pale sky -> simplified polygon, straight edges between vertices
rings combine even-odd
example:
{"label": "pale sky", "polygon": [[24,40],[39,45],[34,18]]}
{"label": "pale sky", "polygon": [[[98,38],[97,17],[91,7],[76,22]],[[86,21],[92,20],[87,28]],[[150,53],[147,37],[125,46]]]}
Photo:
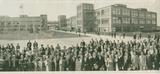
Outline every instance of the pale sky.
{"label": "pale sky", "polygon": [[[99,8],[113,4],[118,4],[116,3],[125,4],[129,6],[127,7],[136,8],[146,8],[150,10],[151,11],[156,11],[158,14],[158,20],[160,20],[160,0],[0,0],[0,16],[5,16],[3,15],[12,16],[19,16],[21,14],[26,14],[32,16],[37,16],[41,14],[47,14],[48,16],[48,20],[52,21],[57,20],[57,16],[60,15],[66,15],[68,17],[76,15],[76,6],[81,3],[91,3],[95,4],[95,9]],[[22,5],[23,3],[23,12],[20,8],[20,5]],[[160,25],[160,22],[158,22],[159,23]]]}

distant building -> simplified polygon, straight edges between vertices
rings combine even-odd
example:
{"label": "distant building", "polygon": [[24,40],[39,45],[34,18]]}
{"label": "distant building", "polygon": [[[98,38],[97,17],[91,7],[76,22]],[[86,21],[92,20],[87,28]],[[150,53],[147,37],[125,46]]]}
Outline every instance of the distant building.
{"label": "distant building", "polygon": [[67,29],[71,31],[76,31],[77,29],[77,16],[73,16],[67,19]]}
{"label": "distant building", "polygon": [[48,21],[47,26],[48,24],[48,28],[49,30],[58,29],[58,22],[56,21]]}
{"label": "distant building", "polygon": [[130,8],[129,9],[126,5],[120,4],[116,4],[114,5],[108,6],[100,8],[95,10],[96,12],[96,24],[98,27],[97,26],[97,31],[102,32],[126,32],[143,31],[152,31],[156,29],[157,23],[157,13],[155,12],[148,11],[147,9],[141,8],[136,9]]}
{"label": "distant building", "polygon": [[83,3],[77,6],[77,27],[78,31],[85,32],[93,32],[95,28],[95,17],[94,13],[95,15],[94,9],[94,5],[93,4]]}
{"label": "distant building", "polygon": [[15,31],[32,31],[30,30],[34,31],[37,31],[46,29],[47,25],[47,15],[34,16],[20,15],[20,17],[14,17],[4,16],[0,16],[0,32]]}
{"label": "distant building", "polygon": [[58,17],[58,21],[59,29],[62,30],[66,30],[67,24],[67,22],[66,15],[59,15]]}
{"label": "distant building", "polygon": [[41,25],[42,29],[43,30],[47,30],[47,21],[48,23],[47,15],[43,14],[45,15],[40,15],[42,26]]}

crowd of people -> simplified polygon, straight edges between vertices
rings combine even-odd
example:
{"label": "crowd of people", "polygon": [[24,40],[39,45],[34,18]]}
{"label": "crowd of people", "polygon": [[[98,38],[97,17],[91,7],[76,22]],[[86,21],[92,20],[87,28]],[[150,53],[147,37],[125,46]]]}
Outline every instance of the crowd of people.
{"label": "crowd of people", "polygon": [[132,40],[127,42],[119,41],[112,41],[107,39],[105,40],[100,39],[100,40],[96,39],[92,39],[88,44],[84,41],[81,42],[75,46],[68,47],[64,46],[63,47],[58,44],[56,46],[48,45],[44,46],[43,44],[39,45],[36,41],[32,42],[30,41],[26,44],[26,48],[22,48],[18,43],[15,47],[13,44],[9,44],[6,46],[0,45],[0,56],[4,61],[2,65],[3,69],[3,71],[116,71],[141,70],[159,70],[160,68],[160,43],[159,39],[160,37],[158,36],[150,37],[149,35],[148,39],[142,40],[140,41],[136,40],[136,38]]}

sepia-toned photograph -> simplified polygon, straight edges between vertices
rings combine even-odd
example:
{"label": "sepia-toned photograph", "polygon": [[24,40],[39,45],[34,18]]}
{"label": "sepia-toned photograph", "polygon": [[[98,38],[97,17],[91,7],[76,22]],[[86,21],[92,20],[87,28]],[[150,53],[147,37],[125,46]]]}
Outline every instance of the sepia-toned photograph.
{"label": "sepia-toned photograph", "polygon": [[43,71],[46,72],[83,71],[106,71],[125,72],[136,71],[134,72],[143,71],[160,71],[160,0],[0,0],[0,72],[39,72]]}

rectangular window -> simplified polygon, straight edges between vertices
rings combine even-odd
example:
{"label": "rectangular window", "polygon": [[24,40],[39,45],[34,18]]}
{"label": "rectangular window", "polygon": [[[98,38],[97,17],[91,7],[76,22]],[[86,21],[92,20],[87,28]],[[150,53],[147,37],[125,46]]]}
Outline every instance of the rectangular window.
{"label": "rectangular window", "polygon": [[147,18],[152,18],[150,13],[149,13],[145,16],[147,16]]}
{"label": "rectangular window", "polygon": [[121,9],[117,9],[116,12],[119,16],[121,13]]}
{"label": "rectangular window", "polygon": [[128,9],[123,9],[122,11],[122,15],[130,16],[130,10]]}
{"label": "rectangular window", "polygon": [[101,15],[104,15],[104,10],[101,10]]}
{"label": "rectangular window", "polygon": [[112,13],[115,15],[120,15],[121,13],[121,9],[120,8],[116,8],[112,10]]}
{"label": "rectangular window", "polygon": [[116,15],[116,9],[113,9],[112,12],[112,14]]}
{"label": "rectangular window", "polygon": [[131,14],[132,17],[138,17],[138,11],[133,10]]}
{"label": "rectangular window", "polygon": [[138,19],[132,18],[132,24],[138,24]]}
{"label": "rectangular window", "polygon": [[139,14],[140,19],[141,18],[145,18],[145,13],[141,12]]}
{"label": "rectangular window", "polygon": [[100,24],[100,20],[98,18],[97,20],[97,24]]}
{"label": "rectangular window", "polygon": [[151,14],[151,16],[154,20],[156,18],[156,14]]}
{"label": "rectangular window", "polygon": [[130,24],[130,18],[122,18],[122,23],[126,24]]}
{"label": "rectangular window", "polygon": [[117,24],[121,24],[121,21],[120,17],[113,17],[113,19],[112,17],[113,23]]}
{"label": "rectangular window", "polygon": [[97,10],[96,16],[100,16],[100,12],[98,11]]}
{"label": "rectangular window", "polygon": [[109,22],[110,21],[106,19],[102,19],[102,24],[108,24]]}
{"label": "rectangular window", "polygon": [[154,20],[152,20],[152,24],[156,24],[156,21]]}
{"label": "rectangular window", "polygon": [[146,24],[151,24],[152,21],[150,20],[146,20]]}
{"label": "rectangular window", "polygon": [[139,20],[139,24],[145,24],[145,20],[141,19]]}

